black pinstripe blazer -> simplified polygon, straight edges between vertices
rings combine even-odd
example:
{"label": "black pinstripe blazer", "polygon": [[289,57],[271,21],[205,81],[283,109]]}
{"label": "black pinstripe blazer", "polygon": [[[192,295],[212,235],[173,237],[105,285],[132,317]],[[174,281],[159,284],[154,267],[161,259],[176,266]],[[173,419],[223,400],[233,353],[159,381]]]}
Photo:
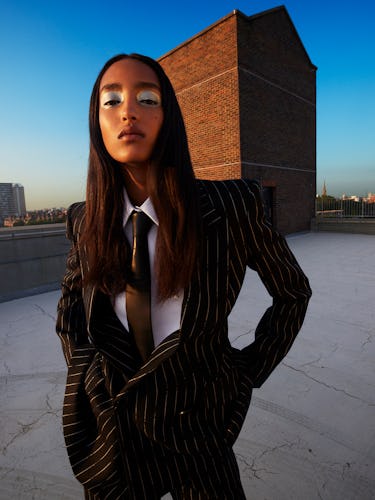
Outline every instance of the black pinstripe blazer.
{"label": "black pinstripe blazer", "polygon": [[[267,222],[264,217],[259,185],[253,181],[199,181],[200,202],[203,224],[202,253],[197,270],[184,294],[180,329],[169,336],[155,349],[151,357],[143,366],[133,340],[114,313],[108,298],[93,287],[82,288],[82,277],[86,271],[86,260],[78,245],[85,209],[83,203],[73,205],[68,213],[67,233],[72,242],[58,308],[57,328],[69,368],[63,418],[65,440],[74,473],[86,487],[116,478],[126,449],[121,428],[121,416],[126,409],[139,429],[151,440],[177,452],[190,454],[204,451],[217,452],[223,444],[232,445],[240,432],[250,401],[252,389],[261,385],[289,350],[302,324],[311,292],[308,282],[283,238]],[[247,266],[257,271],[273,300],[272,305],[265,312],[256,330],[255,341],[242,350],[233,349],[228,340],[227,318],[239,294]]]}

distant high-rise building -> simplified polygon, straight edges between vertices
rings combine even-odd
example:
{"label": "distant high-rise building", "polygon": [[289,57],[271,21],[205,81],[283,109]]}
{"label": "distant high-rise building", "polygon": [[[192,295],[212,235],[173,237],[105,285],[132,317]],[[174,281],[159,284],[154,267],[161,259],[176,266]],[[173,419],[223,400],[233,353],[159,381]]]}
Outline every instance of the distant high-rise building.
{"label": "distant high-rise building", "polygon": [[16,212],[14,201],[12,185],[11,183],[0,183],[0,219],[10,216],[14,216]]}
{"label": "distant high-rise building", "polygon": [[26,205],[25,200],[24,187],[20,184],[14,184],[12,185],[13,191],[13,195],[17,216],[24,216],[26,213]]}
{"label": "distant high-rise building", "polygon": [[13,217],[22,216],[26,214],[25,198],[23,186],[19,184],[7,183],[0,183],[0,221],[7,217]]}

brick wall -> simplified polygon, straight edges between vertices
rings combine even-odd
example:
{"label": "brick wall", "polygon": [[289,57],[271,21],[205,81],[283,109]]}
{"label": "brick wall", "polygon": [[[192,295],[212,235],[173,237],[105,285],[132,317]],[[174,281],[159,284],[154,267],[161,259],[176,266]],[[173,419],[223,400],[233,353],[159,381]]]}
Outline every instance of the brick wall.
{"label": "brick wall", "polygon": [[274,9],[267,14],[248,18],[242,15],[238,16],[239,84],[242,175],[246,177],[256,177],[262,182],[273,185],[274,215],[274,223],[281,232],[287,233],[308,229],[314,212],[316,165],[316,150],[315,68],[311,63],[285,9]]}
{"label": "brick wall", "polygon": [[159,59],[174,86],[184,117],[194,169],[198,178],[222,179],[246,177],[259,179],[264,185],[272,187],[274,224],[281,232],[286,233],[309,229],[311,219],[314,215],[314,203],[316,190],[315,85],[315,70],[284,7],[280,7],[249,18],[240,12],[235,11]]}
{"label": "brick wall", "polygon": [[299,171],[291,171],[280,169],[266,168],[268,167],[242,166],[242,173],[244,178],[252,178],[257,179],[265,186],[271,186],[273,194],[273,211],[274,217],[273,222],[279,231],[285,234],[308,230],[310,229],[311,221],[315,214],[315,198],[311,194],[315,189],[315,177],[310,173]]}
{"label": "brick wall", "polygon": [[210,179],[239,178],[241,173],[239,123],[238,71],[237,64],[237,17],[230,15],[176,49],[162,57],[159,61],[170,78],[176,92],[184,117],[193,165],[197,177]]}

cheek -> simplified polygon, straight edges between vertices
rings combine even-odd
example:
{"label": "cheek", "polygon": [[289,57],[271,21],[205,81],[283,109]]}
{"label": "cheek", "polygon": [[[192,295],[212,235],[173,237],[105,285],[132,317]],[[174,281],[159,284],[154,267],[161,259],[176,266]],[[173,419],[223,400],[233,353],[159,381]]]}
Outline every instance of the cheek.
{"label": "cheek", "polygon": [[104,118],[102,114],[99,114],[99,126],[102,133],[102,135],[105,130],[106,128],[106,121],[105,116]]}
{"label": "cheek", "polygon": [[99,114],[99,125],[102,137],[104,142],[107,143],[107,142],[111,137],[111,120],[107,117]]}
{"label": "cheek", "polygon": [[161,111],[157,113],[156,112],[153,118],[153,123],[155,128],[155,132],[157,136],[162,126],[163,120],[163,112]]}

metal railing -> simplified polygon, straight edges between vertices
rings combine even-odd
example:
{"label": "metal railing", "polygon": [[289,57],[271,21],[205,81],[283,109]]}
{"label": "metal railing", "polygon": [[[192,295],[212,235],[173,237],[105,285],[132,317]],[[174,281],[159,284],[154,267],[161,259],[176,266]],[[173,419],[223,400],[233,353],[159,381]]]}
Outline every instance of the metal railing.
{"label": "metal railing", "polygon": [[319,218],[333,218],[337,219],[346,218],[344,219],[352,218],[354,219],[375,218],[375,203],[371,203],[366,201],[358,201],[350,199],[337,199],[330,197],[323,197],[316,197],[315,208],[316,216]]}

